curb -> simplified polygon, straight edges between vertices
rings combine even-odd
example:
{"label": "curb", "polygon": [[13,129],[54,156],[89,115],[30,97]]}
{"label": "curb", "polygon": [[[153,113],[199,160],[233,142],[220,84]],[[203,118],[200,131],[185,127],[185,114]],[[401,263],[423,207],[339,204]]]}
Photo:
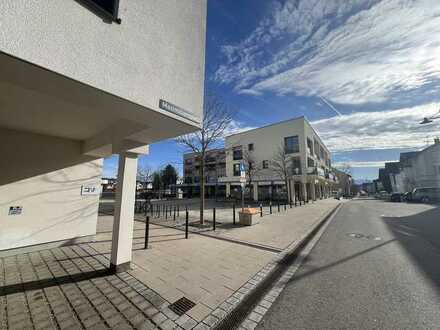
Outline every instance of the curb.
{"label": "curb", "polygon": [[296,258],[300,252],[304,247],[327,221],[331,217],[339,211],[343,204],[342,203],[337,205],[325,214],[321,220],[317,221],[311,229],[297,241],[292,243],[275,257],[264,267],[230,297],[211,313],[198,325],[193,330],[197,330],[213,328],[217,330],[226,330],[238,328],[245,319],[248,314],[265,294],[268,289],[281,277],[283,273]]}

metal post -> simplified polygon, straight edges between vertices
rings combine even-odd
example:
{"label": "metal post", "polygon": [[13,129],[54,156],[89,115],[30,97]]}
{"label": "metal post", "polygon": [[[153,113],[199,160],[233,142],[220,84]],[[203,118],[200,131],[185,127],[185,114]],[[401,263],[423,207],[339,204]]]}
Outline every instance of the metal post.
{"label": "metal post", "polygon": [[148,249],[149,232],[150,217],[148,216],[146,216],[145,234],[145,236],[144,249]]}
{"label": "metal post", "polygon": [[168,217],[168,205],[166,205],[165,208],[165,219],[169,218]]}
{"label": "metal post", "polygon": [[176,219],[176,206],[174,206],[173,220],[175,221]]}
{"label": "metal post", "polygon": [[272,204],[271,200],[269,205],[270,213],[271,215],[272,213]]}
{"label": "metal post", "polygon": [[236,223],[236,217],[235,206],[235,202],[233,205],[233,225],[237,224]]}
{"label": "metal post", "polygon": [[288,210],[287,209],[286,204],[284,204],[284,211]]}
{"label": "metal post", "polygon": [[214,206],[213,211],[213,229],[215,232],[216,226],[216,210]]}
{"label": "metal post", "polygon": [[280,207],[279,200],[277,204],[278,212],[280,212]]}
{"label": "metal post", "polygon": [[260,217],[263,217],[263,208],[261,203],[260,206]]}
{"label": "metal post", "polygon": [[185,238],[188,239],[188,225],[189,219],[188,210],[186,210],[186,214],[185,227]]}
{"label": "metal post", "polygon": [[178,203],[177,208],[177,217],[180,218],[180,206]]}

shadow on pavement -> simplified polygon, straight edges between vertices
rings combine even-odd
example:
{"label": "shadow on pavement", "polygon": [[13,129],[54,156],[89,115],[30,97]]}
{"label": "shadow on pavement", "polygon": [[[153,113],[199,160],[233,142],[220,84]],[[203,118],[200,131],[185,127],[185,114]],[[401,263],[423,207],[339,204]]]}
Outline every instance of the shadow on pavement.
{"label": "shadow on pavement", "polygon": [[400,217],[383,217],[385,223],[399,242],[413,258],[421,270],[429,277],[440,291],[440,208],[436,207],[413,215]]}
{"label": "shadow on pavement", "polygon": [[[315,268],[309,271],[306,271],[298,275],[295,275],[288,283],[292,283],[299,280],[303,278],[314,274],[328,269],[336,266],[343,263],[370,252],[377,249],[396,241],[396,239],[392,239],[385,242],[379,244],[367,249],[349,256],[341,259],[337,261],[333,262],[321,267]],[[302,260],[303,264],[308,260],[310,260],[310,259],[309,255]]]}
{"label": "shadow on pavement", "polygon": [[24,292],[30,290],[37,290],[60,285],[64,284],[75,283],[87,280],[108,276],[114,274],[108,269],[99,270],[69,275],[52,278],[44,279],[22,283],[13,284],[0,287],[0,297],[12,294]]}

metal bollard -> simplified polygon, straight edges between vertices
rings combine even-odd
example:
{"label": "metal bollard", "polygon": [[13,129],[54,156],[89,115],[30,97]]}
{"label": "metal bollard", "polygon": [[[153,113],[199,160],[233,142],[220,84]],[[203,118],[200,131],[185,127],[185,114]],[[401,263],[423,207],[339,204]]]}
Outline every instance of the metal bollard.
{"label": "metal bollard", "polygon": [[288,210],[287,209],[286,204],[284,204],[284,211]]}
{"label": "metal bollard", "polygon": [[176,219],[176,206],[174,206],[173,220],[175,221]]}
{"label": "metal bollard", "polygon": [[260,217],[263,217],[263,207],[261,203],[260,206]]}
{"label": "metal bollard", "polygon": [[215,232],[216,228],[216,210],[214,206],[213,211],[213,229]]}
{"label": "metal bollard", "polygon": [[292,208],[292,201],[290,199],[289,204],[289,208]]}
{"label": "metal bollard", "polygon": [[165,209],[165,219],[169,218],[168,217],[168,207],[166,204]]}
{"label": "metal bollard", "polygon": [[270,202],[269,206],[270,214],[272,214],[272,202]]}
{"label": "metal bollard", "polygon": [[178,203],[177,208],[177,217],[180,218],[180,206]]}
{"label": "metal bollard", "polygon": [[145,236],[144,249],[148,249],[149,232],[150,217],[148,216],[146,216],[145,234]]}
{"label": "metal bollard", "polygon": [[236,223],[236,217],[235,206],[235,202],[233,205],[233,225],[237,224]]}
{"label": "metal bollard", "polygon": [[280,212],[280,205],[278,201],[277,205],[278,209],[278,212]]}
{"label": "metal bollard", "polygon": [[188,229],[189,217],[188,210],[186,210],[186,214],[185,227],[185,238],[188,239]]}

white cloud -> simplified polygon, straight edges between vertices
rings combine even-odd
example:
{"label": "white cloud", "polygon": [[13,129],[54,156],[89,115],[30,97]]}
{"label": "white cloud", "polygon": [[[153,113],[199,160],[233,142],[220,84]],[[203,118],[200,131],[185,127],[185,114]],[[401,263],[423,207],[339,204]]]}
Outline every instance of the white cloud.
{"label": "white cloud", "polygon": [[386,162],[394,162],[399,160],[388,160],[386,161],[357,161],[337,162],[332,165],[336,168],[346,168],[348,165],[352,168],[373,168],[384,167]]}
{"label": "white cloud", "polygon": [[242,122],[236,120],[232,120],[230,124],[223,134],[224,136],[225,137],[230,135],[239,133],[256,128],[255,126],[250,126],[246,125]]}
{"label": "white cloud", "polygon": [[282,5],[276,2],[270,15],[262,21],[254,31],[240,43],[222,47],[227,62],[219,67],[215,75],[216,80],[223,83],[232,84],[237,93],[260,94],[271,91],[281,95],[289,93],[310,96],[321,96],[333,102],[344,104],[361,104],[369,102],[383,102],[390,99],[395,93],[412,91],[434,82],[438,88],[440,84],[440,4],[438,0],[419,0],[415,1],[401,0],[298,0],[288,0]]}
{"label": "white cloud", "polygon": [[423,117],[435,115],[438,111],[440,104],[432,103],[404,109],[385,111],[361,112],[319,120],[315,121],[311,123],[323,140],[329,149],[334,152],[340,152],[358,150],[369,150],[403,148],[418,148],[426,145],[427,138],[432,143],[434,137],[440,136],[440,122],[435,120],[432,124],[426,125],[419,124]]}

